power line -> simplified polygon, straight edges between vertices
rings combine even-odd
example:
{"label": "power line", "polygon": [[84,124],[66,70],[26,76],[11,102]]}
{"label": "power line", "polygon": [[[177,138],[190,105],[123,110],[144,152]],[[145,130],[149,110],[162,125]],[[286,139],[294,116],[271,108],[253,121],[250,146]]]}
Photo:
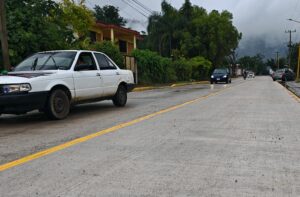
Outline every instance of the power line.
{"label": "power line", "polygon": [[[127,15],[128,17],[130,17],[130,18],[124,18],[128,23],[132,23],[133,24],[135,23],[135,24],[138,23],[138,24],[141,24],[144,28],[147,28],[146,24],[145,24],[145,21],[135,19],[138,17],[134,16],[126,11],[125,10],[123,5],[123,9],[122,8],[120,9],[120,5],[116,5],[115,2],[112,1],[110,1],[106,4],[114,6],[114,7],[119,8],[121,12],[122,10],[123,14]],[[89,6],[94,7],[95,5],[99,5],[99,4],[95,4],[94,6],[92,6],[92,3],[90,2],[90,0],[86,0],[86,2]],[[134,7],[129,4],[127,2],[124,2],[124,0],[122,0],[126,5],[130,6],[131,8],[135,9],[137,12],[138,10],[136,10],[137,8]],[[147,18],[148,18],[145,13],[141,13],[139,12],[141,14]],[[130,18],[132,18],[131,20]],[[126,6],[125,6],[126,7]]]}
{"label": "power line", "polygon": [[153,12],[153,10],[152,10],[140,2],[141,1],[135,0],[131,0],[138,5],[146,11],[150,13],[151,15]]}
{"label": "power line", "polygon": [[148,18],[148,16],[144,13],[132,5],[128,2],[124,0],[122,0],[123,2],[132,8],[145,17]]}
{"label": "power line", "polygon": [[[147,28],[147,24],[146,26],[145,21],[140,20],[136,19],[136,17],[126,11],[124,10],[126,9],[120,9],[119,5],[116,5],[113,1],[109,1],[111,2],[109,3],[115,7],[119,8],[120,10],[121,11],[130,18],[125,18],[125,19],[128,23],[137,24],[137,23],[140,24],[145,28]],[[128,5],[127,3],[126,5]]]}
{"label": "power line", "polygon": [[94,6],[89,0],[86,0],[86,3],[92,8],[94,8],[95,4]]}

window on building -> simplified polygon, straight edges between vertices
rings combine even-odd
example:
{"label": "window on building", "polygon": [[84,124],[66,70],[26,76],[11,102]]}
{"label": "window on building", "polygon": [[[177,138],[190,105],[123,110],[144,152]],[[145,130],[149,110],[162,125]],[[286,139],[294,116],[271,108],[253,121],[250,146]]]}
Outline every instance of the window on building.
{"label": "window on building", "polygon": [[95,43],[97,41],[97,37],[96,32],[90,31],[90,38],[92,43]]}
{"label": "window on building", "polygon": [[122,40],[119,40],[119,48],[120,52],[125,53],[127,53],[127,42]]}

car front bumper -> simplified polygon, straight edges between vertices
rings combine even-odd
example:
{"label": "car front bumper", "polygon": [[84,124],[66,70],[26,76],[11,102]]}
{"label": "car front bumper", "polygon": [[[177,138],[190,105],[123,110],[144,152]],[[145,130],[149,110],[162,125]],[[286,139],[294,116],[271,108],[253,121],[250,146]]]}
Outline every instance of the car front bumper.
{"label": "car front bumper", "polygon": [[36,109],[40,109],[44,108],[47,100],[48,94],[48,92],[34,92],[32,93],[22,93],[14,94],[0,95],[0,113],[9,114],[22,114]]}
{"label": "car front bumper", "polygon": [[211,78],[211,82],[226,82],[230,79],[221,77],[219,78]]}

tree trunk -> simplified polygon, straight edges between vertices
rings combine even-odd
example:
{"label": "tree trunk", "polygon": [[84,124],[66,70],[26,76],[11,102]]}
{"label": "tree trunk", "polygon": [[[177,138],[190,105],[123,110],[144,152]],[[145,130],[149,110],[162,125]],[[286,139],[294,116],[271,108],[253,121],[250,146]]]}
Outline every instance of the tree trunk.
{"label": "tree trunk", "polygon": [[11,65],[10,64],[9,58],[8,45],[8,39],[6,25],[5,7],[5,0],[0,0],[0,38],[2,49],[3,57],[4,69],[9,70]]}

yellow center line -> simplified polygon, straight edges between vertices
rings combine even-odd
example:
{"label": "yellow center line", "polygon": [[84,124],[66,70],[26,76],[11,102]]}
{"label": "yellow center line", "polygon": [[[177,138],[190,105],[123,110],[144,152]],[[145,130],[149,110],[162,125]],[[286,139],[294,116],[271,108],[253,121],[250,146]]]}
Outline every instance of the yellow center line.
{"label": "yellow center line", "polygon": [[181,104],[173,106],[169,108],[138,118],[128,122],[122,123],[118,125],[108,128],[92,134],[82,137],[76,139],[65,143],[60,145],[55,146],[51,148],[38,152],[10,162],[0,165],[0,172],[4,171],[31,161],[45,156],[78,144],[82,143],[97,137],[110,133],[114,132],[118,130],[138,123],[149,119],[158,115],[166,113],[196,102],[202,100],[206,99],[213,96],[217,95],[221,92],[235,86],[231,86],[229,87],[225,87],[225,88],[209,94]]}

